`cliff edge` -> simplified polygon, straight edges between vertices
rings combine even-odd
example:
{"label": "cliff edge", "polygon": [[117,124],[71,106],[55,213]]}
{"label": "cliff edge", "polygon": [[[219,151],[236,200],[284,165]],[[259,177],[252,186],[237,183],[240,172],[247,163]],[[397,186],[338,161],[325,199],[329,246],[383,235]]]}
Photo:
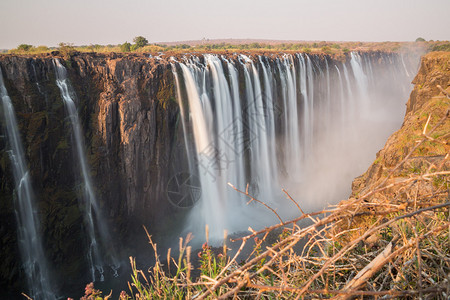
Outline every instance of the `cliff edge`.
{"label": "cliff edge", "polygon": [[[419,71],[413,82],[414,88],[407,103],[406,114],[401,129],[390,136],[384,148],[378,152],[374,162],[364,174],[354,180],[352,187],[352,196],[357,197],[364,194],[378,186],[384,181],[395,183],[408,178],[412,175],[418,175],[438,168],[447,172],[450,166],[449,155],[450,121],[448,117],[450,105],[450,52],[433,52],[422,57]],[[433,183],[429,182],[428,189],[433,190]]]}
{"label": "cliff edge", "polygon": [[[251,233],[241,238],[241,249],[247,244],[252,244],[255,250],[246,260],[246,264],[237,264],[235,258],[227,259],[227,246],[216,256],[206,242],[198,255],[202,263],[201,272],[208,275],[191,281],[190,272],[178,267],[184,284],[172,285],[163,283],[175,280],[161,270],[159,260],[149,272],[161,279],[140,290],[132,289],[132,294],[157,296],[163,293],[167,298],[184,296],[188,298],[194,296],[203,299],[212,295],[224,298],[232,296],[293,299],[305,298],[350,299],[359,297],[448,299],[449,289],[448,275],[450,271],[449,209],[450,157],[450,53],[439,52],[426,55],[422,58],[419,72],[413,82],[415,86],[408,102],[405,118],[401,129],[391,136],[368,171],[353,181],[353,192],[350,198],[322,212],[306,213],[299,208],[301,214],[298,218],[257,231],[250,229]],[[186,269],[190,270],[190,251],[186,251]],[[278,235],[275,242],[270,236]],[[276,230],[284,228],[281,234]],[[312,220],[309,224],[303,220]],[[179,245],[187,250],[186,245]]]}

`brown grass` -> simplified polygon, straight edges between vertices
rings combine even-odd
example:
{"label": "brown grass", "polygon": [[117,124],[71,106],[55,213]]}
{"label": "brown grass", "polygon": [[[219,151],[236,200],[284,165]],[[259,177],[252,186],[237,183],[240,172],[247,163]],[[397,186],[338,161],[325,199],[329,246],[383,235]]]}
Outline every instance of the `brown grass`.
{"label": "brown grass", "polygon": [[[305,214],[299,204],[286,193],[298,207],[300,216],[293,220],[277,224],[259,231],[249,229],[252,233],[234,240],[242,243],[234,257],[227,256],[227,247],[225,241],[222,253],[216,256],[206,242],[200,254],[200,276],[195,278],[190,274],[193,267],[189,244],[190,236],[186,240],[180,239],[180,255],[177,261],[170,257],[170,249],[167,255],[168,266],[166,270],[172,266],[177,271],[171,275],[165,271],[157,253],[156,245],[149,239],[155,253],[156,263],[147,276],[132,263],[134,271],[133,281],[130,285],[131,294],[137,299],[163,298],[222,299],[230,298],[239,299],[281,298],[286,299],[344,299],[368,297],[373,298],[406,298],[447,299],[450,294],[450,213],[449,184],[450,180],[448,139],[440,137],[432,138],[433,134],[449,123],[450,111],[448,110],[441,119],[434,121],[430,115],[424,123],[420,141],[414,143],[406,157],[390,170],[383,180],[375,182],[364,194],[344,201],[323,211]],[[419,146],[430,141],[442,144],[447,150],[446,154],[419,171],[399,180],[395,175]],[[254,243],[254,251],[244,259],[240,256],[245,245]],[[269,207],[253,197],[246,191],[238,191],[254,201]],[[268,237],[272,234],[279,236],[275,242],[270,242]],[[130,299],[123,292],[121,299]],[[309,220],[309,225],[305,225],[305,220]]]}

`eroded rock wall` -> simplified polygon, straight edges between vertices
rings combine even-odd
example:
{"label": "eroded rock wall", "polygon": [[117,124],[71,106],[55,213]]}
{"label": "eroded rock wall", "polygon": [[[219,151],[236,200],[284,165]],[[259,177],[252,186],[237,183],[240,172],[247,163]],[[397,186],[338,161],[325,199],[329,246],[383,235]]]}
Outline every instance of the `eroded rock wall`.
{"label": "eroded rock wall", "polygon": [[[428,140],[415,147],[417,143],[424,139],[423,131],[429,117],[430,121],[427,127],[427,133],[442,120],[449,113],[450,101],[447,95],[450,93],[450,52],[432,52],[422,57],[419,71],[413,81],[414,88],[407,103],[407,108],[403,124],[400,130],[390,136],[384,148],[379,151],[375,161],[365,173],[353,181],[352,196],[363,195],[378,186],[394,168],[395,172],[391,174],[388,183],[394,183],[409,178],[409,175],[424,173],[429,167],[431,171],[438,167],[445,170],[450,169],[450,162],[446,156],[450,149],[450,145],[441,143],[443,139],[448,141],[448,134],[450,130],[450,122],[448,117],[431,135],[436,141]],[[429,182],[429,190],[434,191],[433,182]],[[395,167],[404,160],[402,165],[397,168]],[[442,92],[438,86],[442,88],[446,93]],[[397,191],[394,187],[393,193]]]}
{"label": "eroded rock wall", "polygon": [[[56,274],[61,274],[64,280],[59,280],[62,289],[66,289],[65,284],[73,281],[82,282],[88,273],[85,255],[86,241],[83,234],[83,210],[78,203],[79,187],[82,183],[72,148],[73,144],[70,124],[67,119],[61,95],[55,81],[53,59],[58,58],[66,67],[70,81],[76,93],[76,100],[83,131],[87,156],[101,209],[109,224],[114,238],[117,242],[126,243],[130,231],[145,225],[151,227],[168,213],[169,208],[164,196],[165,188],[164,183],[168,181],[173,146],[176,140],[178,108],[175,97],[174,81],[170,66],[166,61],[156,61],[142,55],[130,55],[123,57],[116,55],[76,54],[70,58],[48,56],[42,57],[0,56],[0,65],[8,92],[14,104],[38,205],[46,252]],[[0,140],[0,226],[2,257],[0,261],[0,281],[6,290],[21,289],[24,285],[17,242],[17,236],[13,205],[14,185],[8,154],[6,135],[1,135]]]}
{"label": "eroded rock wall", "polygon": [[[84,236],[83,211],[77,201],[82,183],[76,157],[72,150],[73,144],[71,128],[55,78],[53,59],[58,58],[67,69],[69,79],[76,93],[76,102],[81,122],[87,157],[98,200],[113,237],[125,254],[135,256],[136,239],[146,245],[146,237],[141,225],[146,225],[151,233],[168,233],[173,225],[181,223],[182,212],[170,206],[166,194],[166,184],[172,176],[186,167],[184,142],[170,61],[137,54],[86,54],[76,53],[69,58],[55,54],[44,56],[0,56],[0,65],[7,89],[15,108],[38,205],[44,239],[44,247],[62,290],[69,290],[74,282],[87,283],[88,274],[86,258],[87,241]],[[2,250],[0,265],[0,280],[3,290],[23,291],[24,279],[20,265],[13,201],[14,184],[7,149],[7,140],[5,136],[0,136],[0,238]],[[326,55],[312,55],[311,59],[319,73],[328,68],[334,58]],[[379,51],[364,56],[373,62],[374,68],[382,68],[384,59],[389,57]],[[238,54],[227,54],[227,58],[238,63]],[[266,57],[270,64],[276,64],[277,55]],[[239,78],[241,89],[245,89],[242,69]],[[318,84],[314,93],[323,93],[322,83]],[[280,98],[273,101],[281,101],[280,90],[273,93]],[[348,56],[338,58],[348,64]],[[238,69],[243,67],[237,63]]]}

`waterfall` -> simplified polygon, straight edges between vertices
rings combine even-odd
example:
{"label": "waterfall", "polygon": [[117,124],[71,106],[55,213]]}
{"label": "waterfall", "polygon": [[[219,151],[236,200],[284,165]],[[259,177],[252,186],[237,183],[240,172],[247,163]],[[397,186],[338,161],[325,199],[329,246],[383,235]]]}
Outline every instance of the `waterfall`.
{"label": "waterfall", "polygon": [[58,59],[54,59],[54,63],[56,76],[56,83],[60,91],[72,127],[72,131],[75,143],[75,151],[81,171],[84,189],[81,201],[84,211],[89,243],[88,260],[90,265],[92,280],[104,281],[104,266],[107,261],[113,272],[113,276],[117,276],[117,270],[119,265],[108,229],[97,202],[92,181],[89,174],[89,168],[86,159],[81,127],[77,111],[74,100],[74,93],[67,77],[67,73],[65,68]]}
{"label": "waterfall", "polygon": [[[247,206],[247,199],[226,184],[230,183],[244,192],[248,184],[249,194],[275,209],[282,217],[295,215],[293,203],[287,200],[280,192],[281,188],[289,189],[304,209],[316,209],[345,197],[349,189],[342,188],[369,165],[375,152],[384,143],[386,135],[399,127],[403,110],[398,107],[392,108],[391,103],[403,103],[408,93],[400,93],[403,87],[411,88],[409,75],[400,58],[394,64],[395,54],[387,54],[387,58],[375,60],[365,54],[351,52],[344,62],[309,54],[258,56],[254,57],[240,54],[225,57],[211,54],[185,57],[180,62],[173,59],[172,68],[176,82],[178,100],[183,121],[183,129],[191,173],[199,177],[201,188],[201,198],[191,211],[187,231],[200,232],[202,226],[209,225],[211,236],[220,238],[222,229],[233,231],[245,230],[249,225],[259,227],[277,220],[268,210],[254,201]],[[387,96],[374,84],[381,81],[395,93]],[[382,73],[388,71],[399,78],[396,84],[383,79]],[[383,116],[379,120],[373,115],[377,109]],[[358,149],[373,149],[366,154]],[[348,164],[349,157],[355,161]],[[375,130],[384,132],[380,136]]]}
{"label": "waterfall", "polygon": [[[269,146],[275,137],[270,136],[271,132],[267,125],[273,122],[273,113],[266,114],[264,110],[263,95],[259,73],[252,60],[241,54],[241,63],[244,69],[245,80],[246,84],[246,90],[250,92],[247,95],[244,110],[247,110],[247,122],[250,133],[250,144],[248,145],[250,152],[250,177],[248,181],[251,183],[252,191],[253,196],[258,197],[263,201],[269,204],[273,203],[275,192],[272,187],[277,186],[277,181],[276,174],[271,167],[271,162],[276,158],[271,155]],[[270,98],[265,100],[272,100]]]}
{"label": "waterfall", "polygon": [[285,112],[285,143],[284,143],[286,166],[287,167],[286,172],[292,176],[300,176],[299,170],[300,162],[300,158],[302,154],[302,150],[300,147],[300,138],[298,114],[296,84],[296,72],[293,57],[289,55],[285,55],[279,64],[282,68],[280,70],[281,81],[284,82],[283,87],[283,100]]}
{"label": "waterfall", "polygon": [[13,173],[16,186],[14,200],[16,216],[18,227],[18,232],[19,248],[21,253],[24,272],[27,279],[29,291],[29,296],[37,300],[44,299],[56,299],[52,286],[47,261],[44,253],[41,235],[39,228],[39,221],[29,173],[26,165],[24,152],[19,133],[13,105],[5,87],[1,69],[0,70],[0,96],[2,100],[3,116],[10,148],[9,154],[13,169]]}
{"label": "waterfall", "polygon": [[[356,87],[358,92],[358,99],[353,99],[356,100],[353,104],[357,111],[361,113],[368,113],[368,110],[370,98],[368,92],[368,79],[366,74],[363,68],[361,56],[357,52],[352,52],[350,62],[356,83]],[[358,106],[362,106],[361,109],[358,110]]]}

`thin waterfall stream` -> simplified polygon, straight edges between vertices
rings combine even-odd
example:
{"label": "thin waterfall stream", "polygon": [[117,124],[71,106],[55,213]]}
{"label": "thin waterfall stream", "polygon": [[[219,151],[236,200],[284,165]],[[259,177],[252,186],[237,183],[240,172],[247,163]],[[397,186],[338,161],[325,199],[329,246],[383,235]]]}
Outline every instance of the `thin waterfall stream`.
{"label": "thin waterfall stream", "polygon": [[81,172],[84,187],[82,200],[85,213],[85,219],[89,242],[88,258],[91,268],[92,281],[104,281],[104,268],[106,264],[110,266],[113,271],[113,276],[117,276],[117,271],[119,264],[106,223],[102,216],[95,194],[93,184],[89,174],[89,168],[87,163],[80,123],[73,96],[74,95],[67,77],[67,72],[65,68],[58,59],[54,59],[54,64],[56,72],[56,83],[61,92],[62,96],[72,128],[75,144],[75,150]]}
{"label": "thin waterfall stream", "polygon": [[27,166],[13,106],[10,98],[7,92],[3,79],[2,71],[0,68],[0,95],[2,102],[3,115],[10,149],[9,155],[12,165],[15,184],[15,210],[18,230],[19,247],[21,254],[24,271],[28,283],[29,293],[28,295],[37,300],[56,299],[55,292],[52,285],[47,260],[44,254],[41,232],[39,228],[40,221],[38,218],[36,204],[31,183],[30,175]]}

